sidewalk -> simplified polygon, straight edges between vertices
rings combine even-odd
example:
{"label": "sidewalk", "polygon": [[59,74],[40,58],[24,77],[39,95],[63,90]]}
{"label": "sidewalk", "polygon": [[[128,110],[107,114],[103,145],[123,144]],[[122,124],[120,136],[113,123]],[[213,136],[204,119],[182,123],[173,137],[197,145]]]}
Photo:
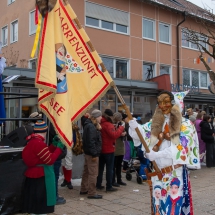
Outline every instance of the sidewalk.
{"label": "sidewalk", "polygon": [[[104,191],[97,192],[103,195],[103,199],[95,200],[86,198],[87,196],[79,195],[81,179],[73,180],[74,189],[70,190],[66,188],[59,187],[59,193],[68,201],[63,205],[59,205],[55,207],[55,212],[51,215],[71,215],[75,214],[80,215],[114,215],[118,214],[125,215],[150,215],[150,196],[147,182],[140,185],[136,183],[136,177],[134,173],[131,173],[133,177],[131,181],[126,181],[124,173],[122,173],[123,181],[127,183],[127,186],[121,186],[117,192],[111,193],[107,193]],[[207,215],[215,214],[215,188],[214,184],[215,178],[215,168],[206,168],[204,165],[201,170],[190,171],[191,184],[192,188],[194,209],[194,215]],[[105,185],[105,181],[103,181],[103,185]],[[60,179],[59,184],[62,183]]]}

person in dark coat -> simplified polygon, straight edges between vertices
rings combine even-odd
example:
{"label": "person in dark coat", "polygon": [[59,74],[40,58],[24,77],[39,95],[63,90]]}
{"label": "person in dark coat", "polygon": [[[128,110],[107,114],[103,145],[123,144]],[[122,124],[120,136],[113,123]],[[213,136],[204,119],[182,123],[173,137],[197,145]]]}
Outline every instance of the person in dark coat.
{"label": "person in dark coat", "polygon": [[201,138],[206,144],[206,166],[209,167],[215,167],[215,151],[214,134],[214,129],[211,123],[211,117],[209,115],[205,115],[203,116],[203,120],[200,124],[201,130]]}
{"label": "person in dark coat", "polygon": [[100,124],[99,124],[102,118],[102,114],[100,110],[95,109],[91,114],[91,117],[85,120],[84,124],[83,139],[83,148],[85,156],[85,161],[83,173],[81,186],[80,195],[88,194],[88,198],[91,199],[101,199],[102,195],[97,194],[96,191],[96,182],[98,174],[98,169],[99,157],[102,147],[102,143],[100,130],[101,128]]}

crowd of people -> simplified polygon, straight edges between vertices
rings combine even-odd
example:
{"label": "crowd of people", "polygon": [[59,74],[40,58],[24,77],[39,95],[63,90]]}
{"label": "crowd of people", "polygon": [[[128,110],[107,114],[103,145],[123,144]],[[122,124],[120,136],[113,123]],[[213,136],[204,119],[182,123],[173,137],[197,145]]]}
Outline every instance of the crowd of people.
{"label": "crowd of people", "polygon": [[195,112],[192,108],[188,108],[190,109],[187,109],[185,117],[189,119],[195,126],[198,135],[199,145],[200,157],[200,161],[202,165],[206,165],[208,168],[213,167],[215,167],[215,119],[213,116],[207,115],[205,111],[201,111],[197,109]]}
{"label": "crowd of people", "polygon": [[[102,199],[103,196],[98,191],[105,190],[108,192],[116,192],[120,186],[126,186],[126,182],[122,180],[122,174],[127,171],[129,158],[127,147],[137,147],[140,157],[143,161],[140,166],[139,173],[144,181],[146,178],[152,181],[152,191],[151,196],[153,200],[152,204],[155,212],[159,210],[165,213],[175,210],[182,210],[182,199],[190,198],[188,190],[190,190],[188,177],[183,177],[189,174],[184,165],[189,160],[193,161],[191,168],[198,169],[198,158],[202,162],[206,161],[207,167],[215,166],[214,128],[211,117],[202,112],[197,114],[191,110],[187,110],[189,120],[183,118],[180,110],[174,101],[174,96],[169,92],[165,91],[158,96],[158,105],[152,119],[147,123],[143,125],[140,118],[134,119],[129,121],[126,114],[122,112],[114,113],[111,109],[106,109],[102,112],[96,109],[91,112],[84,115],[81,119],[82,131],[82,138],[84,157],[84,166],[80,191],[80,195],[85,195],[90,199]],[[28,143],[23,151],[23,159],[28,168],[25,174],[26,178],[24,188],[23,213],[45,214],[54,212],[54,206],[58,204],[65,204],[66,200],[58,194],[58,183],[60,168],[61,166],[64,179],[60,186],[73,189],[72,182],[72,150],[65,148],[55,132],[51,123],[49,126],[49,132],[47,135],[48,127],[41,117],[41,120],[33,123],[34,133],[28,137]],[[162,177],[168,176],[165,183],[161,181],[160,177],[153,172],[147,174],[143,171],[150,161],[157,161],[158,166],[162,173]],[[136,132],[137,127],[150,149],[150,152],[143,154],[144,148],[141,149],[142,144]],[[172,202],[177,201],[178,208],[172,208]],[[161,197],[157,194],[166,190],[167,194]],[[195,154],[198,143],[199,138],[199,155]],[[192,207],[190,200],[187,204]],[[193,138],[188,137],[188,132]],[[105,179],[103,178],[104,174],[106,168]],[[177,187],[177,193],[174,191]],[[40,199],[44,201],[38,201]]]}

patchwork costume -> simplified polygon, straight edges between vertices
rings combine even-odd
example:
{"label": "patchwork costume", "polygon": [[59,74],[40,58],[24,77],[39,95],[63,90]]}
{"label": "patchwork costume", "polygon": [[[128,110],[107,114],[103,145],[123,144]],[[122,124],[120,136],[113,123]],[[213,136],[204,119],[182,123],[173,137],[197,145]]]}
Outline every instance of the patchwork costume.
{"label": "patchwork costume", "polygon": [[[186,167],[196,169],[200,169],[199,154],[199,145],[197,133],[194,126],[190,120],[183,118],[181,114],[182,108],[182,104],[178,102],[175,105],[176,95],[182,98],[186,95],[180,92],[175,95],[172,95],[171,99],[172,106],[170,109],[169,113],[165,114],[166,109],[162,107],[163,101],[161,101],[162,104],[157,107],[154,115],[151,121],[143,125],[137,125],[142,135],[150,150],[149,156],[154,155],[154,159],[163,175],[162,180],[159,180],[158,176],[151,174],[152,191],[154,191],[156,187],[161,187],[161,192],[160,199],[156,201],[155,192],[152,192],[152,214],[183,215],[192,215],[193,213],[192,197],[188,172]],[[133,139],[135,146],[141,145],[136,131],[133,128],[135,127],[130,124],[129,133]],[[160,141],[159,135],[165,138]],[[165,95],[169,96],[164,92]],[[160,204],[158,208],[158,203]]]}

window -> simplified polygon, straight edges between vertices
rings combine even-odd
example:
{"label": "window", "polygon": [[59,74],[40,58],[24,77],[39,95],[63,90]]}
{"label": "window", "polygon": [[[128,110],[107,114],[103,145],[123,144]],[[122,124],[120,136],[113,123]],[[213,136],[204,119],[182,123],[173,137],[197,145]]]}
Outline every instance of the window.
{"label": "window", "polygon": [[152,20],[147,19],[143,19],[143,38],[152,39],[150,40],[155,40],[155,22]]}
{"label": "window", "polygon": [[110,31],[126,34],[128,34],[129,18],[129,14],[126,12],[107,7],[89,2],[86,2],[86,25],[89,26],[107,30]]}
{"label": "window", "polygon": [[36,68],[37,58],[29,60],[29,68],[31,69],[35,69],[36,71]]}
{"label": "window", "polygon": [[14,0],[8,0],[8,5],[16,1]]}
{"label": "window", "polygon": [[198,40],[200,40],[199,43],[200,44],[207,49],[207,45],[206,42],[208,38],[198,33],[196,33],[194,32],[191,36],[191,32],[188,32],[184,29],[182,29],[182,47],[185,47],[193,49],[198,50],[198,45],[195,43],[191,41],[190,42],[188,38],[192,37],[193,39],[193,41]]}
{"label": "window", "polygon": [[166,43],[170,43],[170,25],[162,23],[159,23],[159,41],[162,42]]}
{"label": "window", "polygon": [[35,34],[36,32],[37,25],[35,25],[35,9],[33,12],[32,10],[29,14],[29,35]]}
{"label": "window", "polygon": [[116,78],[120,78],[127,79],[127,61],[123,60],[116,60]]}
{"label": "window", "polygon": [[6,26],[2,28],[1,32],[1,36],[2,46],[6,46],[8,43],[8,27]]}
{"label": "window", "polygon": [[18,21],[17,20],[11,23],[11,31],[10,29],[11,33],[10,42],[12,43],[18,41]]}
{"label": "window", "polygon": [[196,70],[183,69],[183,85],[192,86],[203,88],[207,88],[207,87],[209,84],[209,80],[207,72],[195,71]]}
{"label": "window", "polygon": [[143,80],[146,81],[154,77],[154,69],[155,65],[153,64],[148,63],[144,63],[143,66]]}
{"label": "window", "polygon": [[108,71],[112,78],[118,78],[127,79],[128,77],[128,60],[118,59],[107,57],[101,57],[104,64],[107,70]]}
{"label": "window", "polygon": [[97,27],[99,27],[99,20],[94,18],[88,17],[86,17],[86,24],[89,25]]}
{"label": "window", "polygon": [[114,73],[113,63],[114,59],[105,57],[102,57],[102,60],[107,70],[112,78],[115,76],[113,75]]}
{"label": "window", "polygon": [[102,20],[102,28],[109,29],[109,30],[113,30],[113,23],[105,21]]}
{"label": "window", "polygon": [[170,66],[161,65],[160,68],[160,75],[167,74],[171,75],[170,74]]}

